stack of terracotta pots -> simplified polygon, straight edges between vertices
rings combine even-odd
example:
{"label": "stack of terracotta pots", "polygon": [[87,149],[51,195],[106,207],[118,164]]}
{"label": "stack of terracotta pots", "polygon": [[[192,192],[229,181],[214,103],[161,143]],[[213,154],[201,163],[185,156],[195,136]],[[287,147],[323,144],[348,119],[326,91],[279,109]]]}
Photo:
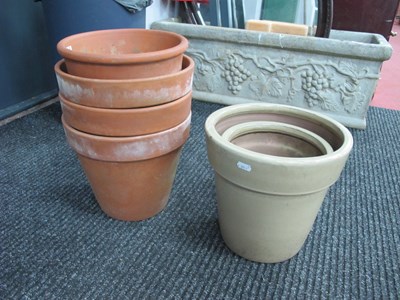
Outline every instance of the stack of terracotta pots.
{"label": "stack of terracotta pots", "polygon": [[184,52],[188,46],[188,41],[182,36],[174,33],[142,29],[117,29],[89,32],[70,36],[60,41],[56,48],[63,58],[55,67],[59,88],[59,95],[63,113],[62,120],[68,143],[76,152],[98,202],[103,211],[113,218],[130,221],[138,221],[154,216],[166,206],[173,183],[181,149],[189,135],[191,112],[191,96],[194,62]]}

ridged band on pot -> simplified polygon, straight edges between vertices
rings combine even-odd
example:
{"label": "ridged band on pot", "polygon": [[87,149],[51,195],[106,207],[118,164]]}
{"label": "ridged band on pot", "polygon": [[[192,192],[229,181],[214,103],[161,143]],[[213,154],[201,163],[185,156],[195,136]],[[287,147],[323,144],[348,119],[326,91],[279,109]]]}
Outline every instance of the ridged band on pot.
{"label": "ridged band on pot", "polygon": [[[222,135],[223,138],[230,142],[243,148],[244,151],[252,151],[279,156],[285,156],[300,157],[322,155],[328,154],[333,152],[331,145],[318,135],[306,129],[296,126],[279,122],[263,121],[255,121],[251,122],[241,123],[228,128]],[[255,140],[260,138],[258,136],[246,139],[240,142],[234,140],[237,140],[248,135],[259,134],[263,133],[269,134],[271,133],[281,137],[280,141],[276,139],[272,139],[272,149],[264,148],[265,153],[256,150]],[[270,146],[270,144],[267,136],[257,144]],[[247,141],[251,143],[251,149],[245,149],[242,144]],[[282,145],[276,144],[278,142],[284,143]],[[304,147],[300,147],[303,143]],[[271,152],[277,153],[275,154],[269,152]],[[290,139],[285,139],[286,137]]]}
{"label": "ridged band on pot", "polygon": [[146,107],[163,104],[177,99],[185,95],[190,92],[192,88],[194,65],[194,61],[188,56],[184,55],[181,70],[177,72],[161,76],[136,79],[121,79],[117,80],[105,79],[94,79],[75,76],[67,73],[64,60],[60,60],[55,66],[55,70],[60,94],[64,97],[73,102],[82,105],[101,108],[131,108]]}
{"label": "ridged band on pot", "polygon": [[172,128],[159,132],[151,134],[131,137],[107,137],[88,134],[77,130],[73,128],[68,124],[63,115],[62,120],[68,143],[78,154],[97,160],[113,162],[125,162],[149,159],[163,155],[176,149],[183,145],[189,135],[191,115],[189,112],[189,116],[180,124]]}
{"label": "ridged band on pot", "polygon": [[[211,114],[206,121],[205,126],[209,159],[211,164],[217,173],[219,173],[236,184],[242,185],[245,180],[247,188],[262,192],[266,190],[273,194],[281,195],[300,194],[305,194],[319,191],[330,186],[338,179],[353,145],[352,135],[345,127],[338,122],[321,114],[303,109],[284,105],[251,103],[228,106]],[[229,128],[237,124],[250,121],[275,121],[302,127],[320,136],[330,144],[334,151],[327,155],[317,157],[291,158],[262,155],[255,153],[250,153],[226,141],[221,135]],[[281,179],[289,176],[293,179],[290,184],[291,188],[289,192],[286,186],[282,186]],[[267,163],[269,173],[278,175],[265,180],[265,167]],[[307,178],[303,177],[305,165],[310,174]],[[245,171],[237,165],[247,166],[252,172]]]}
{"label": "ridged band on pot", "polygon": [[176,100],[155,106],[141,108],[123,109],[113,109],[97,108],[80,105],[72,102],[59,95],[62,109],[65,121],[72,127],[78,130],[88,133],[97,135],[122,137],[149,134],[165,130],[173,127],[183,122],[191,112],[191,106],[192,94],[190,90],[188,94]]}
{"label": "ridged band on pot", "polygon": [[68,72],[73,75],[82,77],[104,79],[127,79],[151,77],[177,72],[181,69],[183,53],[188,47],[188,40],[179,34],[164,31],[130,28],[128,29],[119,29],[101,30],[82,33],[69,36],[61,40],[57,45],[57,49],[59,53],[65,60]]}

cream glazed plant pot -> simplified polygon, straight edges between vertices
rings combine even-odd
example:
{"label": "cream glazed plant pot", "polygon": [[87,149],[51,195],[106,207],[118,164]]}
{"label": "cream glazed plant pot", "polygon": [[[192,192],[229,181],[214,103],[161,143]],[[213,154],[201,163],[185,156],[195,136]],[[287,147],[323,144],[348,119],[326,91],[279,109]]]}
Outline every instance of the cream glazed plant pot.
{"label": "cream glazed plant pot", "polygon": [[331,30],[330,38],[323,38],[253,31],[238,29],[177,23],[172,19],[153,23],[151,28],[170,31],[183,35],[189,40],[190,44],[186,54],[194,58],[196,66],[193,85],[193,95],[194,99],[224,104],[234,104],[254,102],[284,104],[308,109],[326,114],[347,126],[358,128],[365,128],[367,111],[378,81],[382,63],[391,57],[392,47],[383,36],[376,34],[347,31]]}
{"label": "cream glazed plant pot", "polygon": [[352,135],[342,124],[330,118],[308,110],[283,105],[251,103],[234,105],[223,108],[211,114],[205,124],[208,158],[215,172],[219,224],[222,236],[227,246],[237,254],[252,261],[274,263],[289,259],[299,252],[309,234],[321,205],[330,186],[336,182],[343,169],[353,145]]}

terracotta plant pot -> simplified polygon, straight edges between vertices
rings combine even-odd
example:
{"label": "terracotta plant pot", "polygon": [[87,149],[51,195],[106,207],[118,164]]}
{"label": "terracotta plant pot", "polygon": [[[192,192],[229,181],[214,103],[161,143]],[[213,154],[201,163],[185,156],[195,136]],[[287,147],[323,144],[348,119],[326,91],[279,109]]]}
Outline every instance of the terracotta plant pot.
{"label": "terracotta plant pot", "polygon": [[164,31],[141,29],[131,29],[115,29],[94,31],[72,35],[61,40],[57,45],[57,49],[59,53],[65,60],[68,73],[72,75],[89,78],[106,79],[130,79],[160,76],[177,72],[181,70],[183,54],[189,45],[187,39],[178,34]]}
{"label": "terracotta plant pot", "polygon": [[63,117],[63,124],[68,143],[76,152],[98,202],[103,211],[112,218],[128,221],[137,221],[149,218],[157,214],[166,206],[173,183],[181,149],[189,135],[190,121],[190,115],[184,122],[173,128],[158,133],[135,137],[117,138],[96,136],[80,132],[69,126]]}
{"label": "terracotta plant pot", "polygon": [[183,122],[190,113],[192,95],[190,91],[188,94],[174,101],[164,104],[150,107],[127,109],[113,109],[97,108],[80,105],[69,101],[59,94],[64,120],[72,127],[80,131],[95,135],[121,137],[128,136],[144,135],[162,131],[173,127]]}
{"label": "terracotta plant pot", "polygon": [[187,56],[183,56],[182,69],[175,73],[155,77],[138,79],[121,80],[90,79],[71,75],[66,72],[66,66],[63,60],[59,61],[55,66],[55,70],[57,78],[60,94],[65,98],[72,102],[82,105],[101,108],[134,108],[154,106],[166,103],[177,99],[185,95],[191,91],[193,78],[194,64],[193,60]]}
{"label": "terracotta plant pot", "polygon": [[[303,109],[282,105],[252,103],[225,107],[211,114],[205,124],[209,160],[215,172],[219,221],[221,233],[228,247],[241,256],[254,261],[271,263],[284,261],[298,253],[309,233],[328,189],[339,178],[353,145],[351,133],[341,124],[320,114]],[[254,132],[240,134],[246,137],[245,141],[235,140],[235,134],[225,134],[226,139],[222,135],[235,125],[255,121],[272,121],[297,126],[312,132],[327,142],[333,151],[324,155],[310,156],[308,151],[304,152],[306,157],[289,157],[262,153],[256,152],[259,146],[252,148],[252,143],[257,145],[271,138],[263,133],[260,142]],[[278,149],[286,145],[290,139],[297,138],[292,136],[281,139],[274,138],[274,143],[283,142],[280,146],[275,145],[271,148]],[[237,133],[240,127],[232,131]]]}

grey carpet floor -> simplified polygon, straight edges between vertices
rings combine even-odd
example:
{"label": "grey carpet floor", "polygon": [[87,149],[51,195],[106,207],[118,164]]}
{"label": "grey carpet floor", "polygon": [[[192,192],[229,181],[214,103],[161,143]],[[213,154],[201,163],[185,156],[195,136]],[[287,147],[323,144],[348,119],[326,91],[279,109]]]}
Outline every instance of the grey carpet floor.
{"label": "grey carpet floor", "polygon": [[263,264],[251,262],[235,255],[224,244],[218,228],[213,172],[207,160],[203,127],[206,117],[221,106],[194,101],[193,107],[193,122],[191,136],[184,148],[169,203],[165,210],[154,218],[141,222],[121,222],[107,217],[99,208],[74,153],[66,143],[60,120],[60,106],[56,104],[0,127],[0,299],[273,299],[277,298],[296,299],[400,299],[400,112],[370,107],[367,130],[353,130],[355,145],[341,178],[329,191],[312,230],[301,251],[293,259],[277,264]]}

